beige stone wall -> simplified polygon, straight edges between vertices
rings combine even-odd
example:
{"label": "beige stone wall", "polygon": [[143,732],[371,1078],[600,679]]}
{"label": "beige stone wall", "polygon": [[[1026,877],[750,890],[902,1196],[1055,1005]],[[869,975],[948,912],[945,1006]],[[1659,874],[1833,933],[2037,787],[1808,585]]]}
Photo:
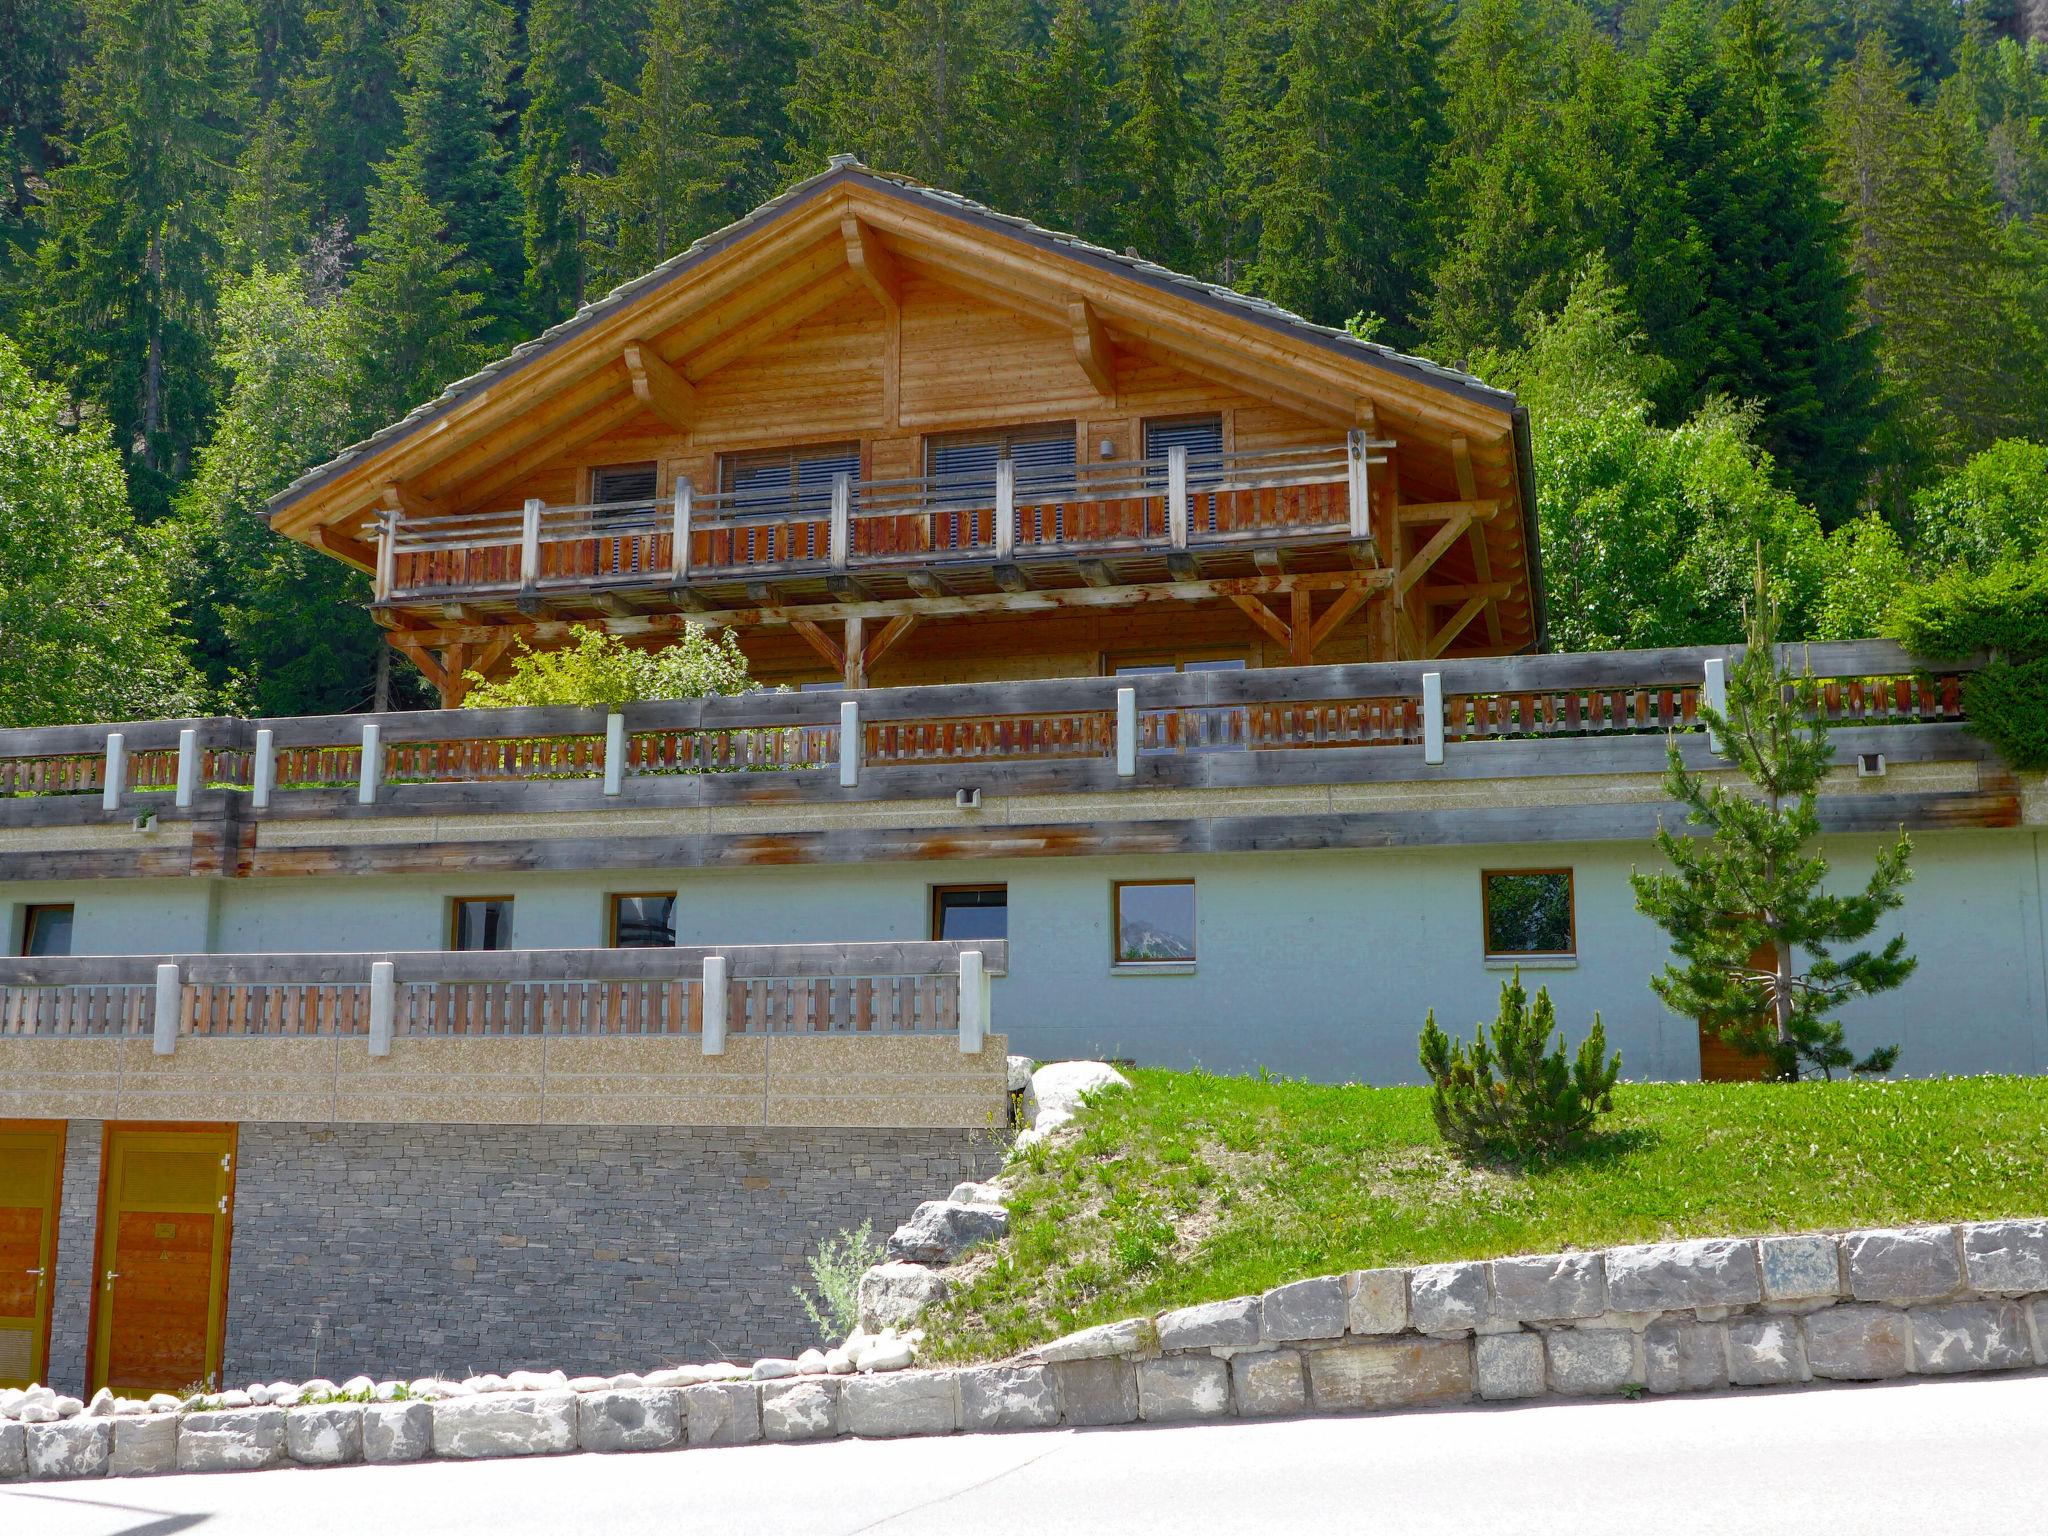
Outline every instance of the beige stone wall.
{"label": "beige stone wall", "polygon": [[171,1056],[156,1056],[148,1039],[0,1039],[0,1118],[35,1118],[313,1123],[1001,1129],[1006,1120],[1006,1040],[992,1034],[977,1055],[962,1054],[954,1036],[783,1036],[731,1036],[723,1055],[706,1057],[696,1037],[568,1037],[399,1038],[386,1058],[371,1058],[363,1037],[186,1037]]}

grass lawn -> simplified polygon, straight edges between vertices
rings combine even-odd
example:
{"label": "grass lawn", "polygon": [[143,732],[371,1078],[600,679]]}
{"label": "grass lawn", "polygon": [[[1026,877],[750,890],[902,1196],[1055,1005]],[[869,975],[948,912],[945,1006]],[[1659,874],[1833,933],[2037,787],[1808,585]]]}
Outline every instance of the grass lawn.
{"label": "grass lawn", "polygon": [[1131,1092],[1104,1095],[1083,1115],[1078,1138],[1029,1148],[1012,1166],[1011,1237],[960,1266],[954,1300],[927,1315],[927,1355],[948,1360],[1005,1355],[1084,1325],[1253,1292],[1293,1279],[1351,1269],[1675,1238],[2048,1213],[2048,1080],[1990,1077],[1866,1083],[1622,1085],[1599,1145],[1569,1162],[1534,1170],[1469,1168],[1448,1156],[1430,1121],[1426,1088],[1324,1085],[1139,1069]]}

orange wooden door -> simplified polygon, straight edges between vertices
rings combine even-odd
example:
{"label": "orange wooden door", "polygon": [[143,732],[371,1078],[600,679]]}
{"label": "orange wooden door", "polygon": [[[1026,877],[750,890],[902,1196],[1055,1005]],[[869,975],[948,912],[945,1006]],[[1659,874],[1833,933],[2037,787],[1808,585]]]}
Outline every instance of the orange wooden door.
{"label": "orange wooden door", "polygon": [[113,1127],[108,1130],[99,1250],[100,1280],[94,1319],[92,1386],[108,1386],[118,1394],[179,1391],[196,1383],[219,1386],[235,1141],[234,1128]]}
{"label": "orange wooden door", "polygon": [[0,1387],[23,1387],[45,1379],[51,1302],[55,1273],[57,1216],[65,1131],[64,1122],[0,1122]]}
{"label": "orange wooden door", "polygon": [[[1751,1054],[1738,1049],[1712,1032],[1702,1023],[1699,1030],[1701,1080],[1705,1082],[1763,1081],[1775,1071],[1775,1063],[1768,1057]],[[1768,969],[1775,964],[1775,951],[1769,944],[1760,947],[1749,957],[1752,969]]]}

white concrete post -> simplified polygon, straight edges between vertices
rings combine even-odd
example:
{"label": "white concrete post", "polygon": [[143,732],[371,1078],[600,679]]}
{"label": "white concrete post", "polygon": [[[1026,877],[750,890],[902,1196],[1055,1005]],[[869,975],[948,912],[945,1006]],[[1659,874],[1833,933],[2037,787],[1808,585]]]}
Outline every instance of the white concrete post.
{"label": "white concrete post", "polygon": [[179,965],[172,963],[163,963],[156,966],[153,1027],[153,1055],[167,1056],[174,1053],[178,1034],[182,988]]}
{"label": "white concrete post", "polygon": [[365,805],[375,803],[381,778],[382,762],[380,725],[373,720],[363,724],[358,793],[358,802]]}
{"label": "white concrete post", "polygon": [[693,505],[693,488],[689,478],[683,477],[678,480],[674,494],[672,530],[672,582],[679,586],[687,583],[690,570]]}
{"label": "white concrete post", "polygon": [[1428,672],[1423,675],[1422,721],[1426,764],[1441,765],[1445,759],[1445,718],[1441,674],[1437,672]]}
{"label": "white concrete post", "polygon": [[1346,452],[1347,466],[1349,533],[1352,539],[1363,539],[1371,536],[1370,508],[1370,487],[1366,435],[1363,429],[1355,428],[1348,431]]}
{"label": "white concrete post", "polygon": [[1176,550],[1186,550],[1189,539],[1189,515],[1187,469],[1188,456],[1185,444],[1175,444],[1168,449],[1168,528],[1171,547]]}
{"label": "white concrete post", "polygon": [[994,539],[996,558],[1003,560],[1009,560],[1014,553],[1016,528],[1015,472],[1014,460],[1000,459],[996,466]]}
{"label": "white concrete post", "polygon": [[863,750],[862,734],[857,700],[845,700],[840,706],[839,767],[839,783],[844,789],[858,786]]}
{"label": "white concrete post", "polygon": [[540,526],[543,501],[539,498],[527,498],[523,508],[521,544],[521,584],[530,589],[537,584],[539,573]]}
{"label": "white concrete post", "polygon": [[256,732],[252,778],[251,804],[253,809],[264,810],[268,808],[275,781],[276,762],[273,729],[261,728]]}
{"label": "white concrete post", "polygon": [[829,538],[830,563],[836,569],[845,569],[849,566],[851,535],[851,480],[849,474],[841,473],[834,477],[832,492]]}
{"label": "white concrete post", "polygon": [[[1704,662],[1704,674],[1701,703],[1725,717],[1727,705],[1725,658],[1711,657]],[[1710,729],[1708,735],[1709,751],[1716,754],[1722,753],[1723,746],[1718,733]]]}
{"label": "white concrete post", "polygon": [[964,949],[959,956],[958,1043],[962,1054],[980,1054],[988,1025],[989,990],[982,952]]}
{"label": "white concrete post", "polygon": [[702,1052],[705,1056],[724,1054],[727,1025],[728,986],[726,956],[712,955],[705,958],[702,971],[703,1006],[702,1011]]}
{"label": "white concrete post", "polygon": [[627,740],[623,716],[618,713],[609,713],[606,720],[602,793],[606,796],[617,796],[622,792],[623,778],[627,754]]}
{"label": "white concrete post", "polygon": [[374,961],[370,968],[369,995],[370,1010],[369,1027],[369,1054],[374,1057],[390,1056],[394,1029],[396,997],[395,992],[395,964],[390,961]]}
{"label": "white concrete post", "polygon": [[1138,743],[1138,717],[1134,687],[1121,687],[1116,690],[1116,770],[1118,777],[1134,777],[1136,772]]}
{"label": "white concrete post", "polygon": [[174,804],[180,808],[190,808],[195,798],[201,757],[198,746],[198,731],[189,727],[180,729],[178,737]]}
{"label": "white concrete post", "polygon": [[127,757],[124,733],[110,732],[106,739],[103,778],[103,809],[110,811],[118,809],[124,792],[127,772]]}

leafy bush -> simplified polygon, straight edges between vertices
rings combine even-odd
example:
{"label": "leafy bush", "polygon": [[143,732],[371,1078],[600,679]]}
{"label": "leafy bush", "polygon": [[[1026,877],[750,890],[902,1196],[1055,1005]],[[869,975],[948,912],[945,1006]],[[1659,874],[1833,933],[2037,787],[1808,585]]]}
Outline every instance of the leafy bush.
{"label": "leafy bush", "polygon": [[[1446,1037],[1430,1011],[1420,1038],[1420,1060],[1432,1083],[1431,1114],[1444,1140],[1464,1154],[1549,1157],[1582,1145],[1600,1114],[1611,1112],[1621,1061],[1618,1053],[1608,1058],[1603,1025],[1597,1012],[1588,1035],[1570,1056],[1546,988],[1540,988],[1532,1009],[1517,971],[1502,987],[1500,1010],[1489,1040],[1485,1024],[1476,1025],[1472,1047]],[[1556,1047],[1545,1050],[1556,1033]]]}
{"label": "leafy bush", "polygon": [[859,1321],[857,1286],[862,1273],[884,1261],[885,1244],[873,1234],[872,1221],[865,1221],[857,1228],[826,1239],[808,1261],[816,1292],[815,1298],[801,1287],[791,1288],[825,1346],[835,1346],[855,1331]]}
{"label": "leafy bush", "polygon": [[2048,769],[2048,712],[2041,703],[2048,685],[2048,554],[2023,560],[2008,560],[1979,575],[1956,569],[1902,595],[1892,615],[1891,632],[1910,652],[1933,661],[1956,661],[1979,652],[1989,653],[1989,663],[1963,681],[1962,706],[1972,729],[2018,769]]}
{"label": "leafy bush", "polygon": [[688,627],[680,641],[650,652],[614,636],[579,625],[572,627],[570,644],[553,651],[533,651],[524,641],[507,677],[491,683],[473,671],[465,675],[473,685],[464,700],[465,708],[567,706],[614,708],[637,701],[692,698],[745,693],[753,686],[734,632],[727,628],[712,634],[697,626]]}

